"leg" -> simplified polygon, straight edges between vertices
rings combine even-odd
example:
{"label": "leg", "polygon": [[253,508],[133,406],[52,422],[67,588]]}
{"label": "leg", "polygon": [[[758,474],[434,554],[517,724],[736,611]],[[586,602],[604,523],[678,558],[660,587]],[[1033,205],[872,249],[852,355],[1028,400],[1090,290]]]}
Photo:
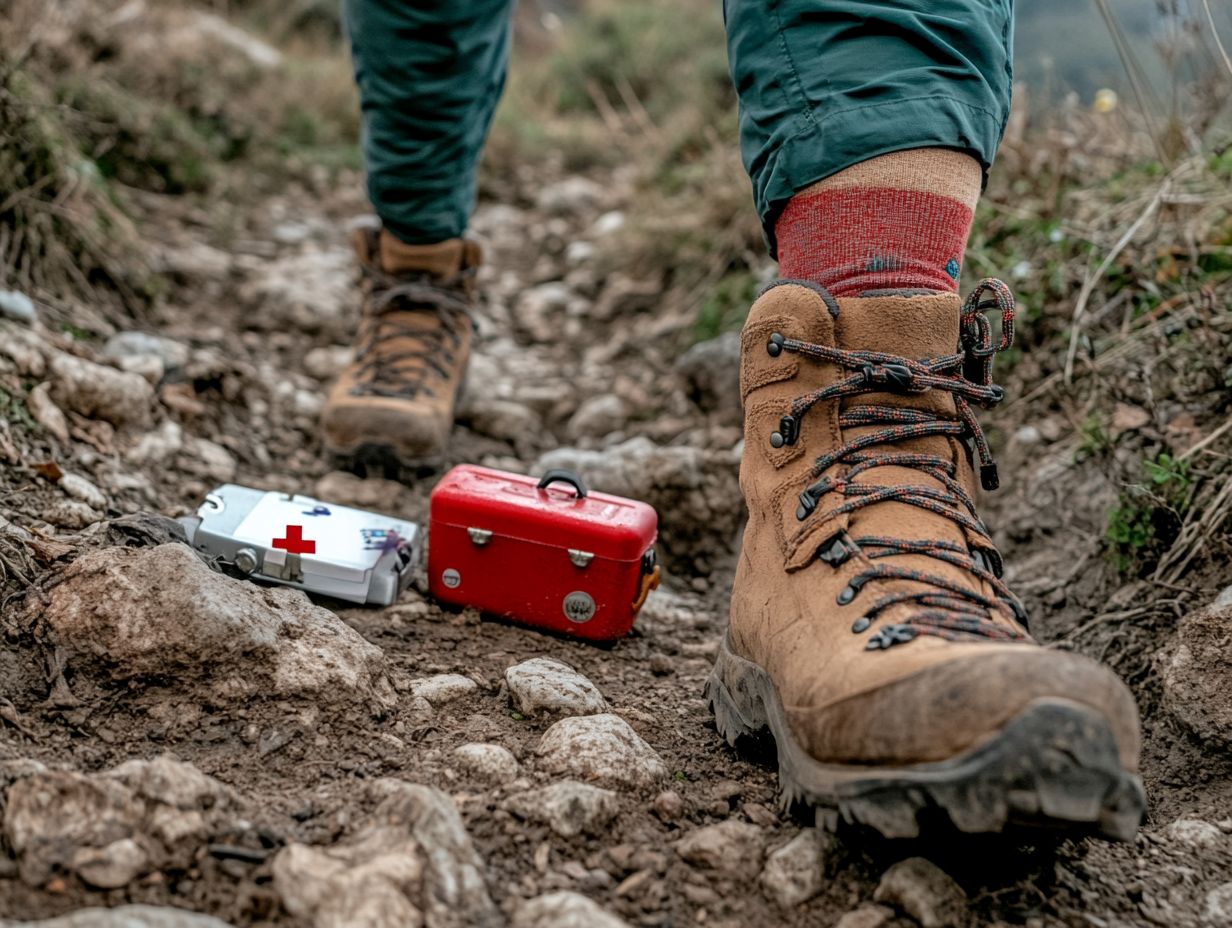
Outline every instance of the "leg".
{"label": "leg", "polygon": [[[767,727],[777,741],[783,795],[831,810],[822,820],[864,823],[889,837],[911,837],[942,815],[961,831],[990,832],[1023,822],[1131,838],[1142,814],[1137,711],[1129,691],[1111,672],[1076,654],[1042,649],[1030,638],[1022,605],[1002,580],[1001,558],[975,506],[976,482],[995,490],[996,468],[972,408],[995,406],[1003,392],[991,382],[992,355],[1012,342],[1014,302],[1004,283],[986,280],[964,305],[955,291],[973,208],[1005,121],[1009,94],[1010,0],[726,0],[732,67],[741,101],[742,141],[760,215],[787,278],[763,292],[745,322],[740,377],[746,424],[740,478],[749,514],[732,594],[731,619],[707,690],[719,730],[729,739]],[[997,343],[982,315],[994,305],[1003,319]]]}
{"label": "leg", "polygon": [[463,235],[474,203],[478,159],[504,85],[510,42],[512,0],[479,0],[456,4],[445,0],[344,0],[344,16],[351,41],[363,115],[363,145],[370,198],[385,227],[405,244],[431,244]]}

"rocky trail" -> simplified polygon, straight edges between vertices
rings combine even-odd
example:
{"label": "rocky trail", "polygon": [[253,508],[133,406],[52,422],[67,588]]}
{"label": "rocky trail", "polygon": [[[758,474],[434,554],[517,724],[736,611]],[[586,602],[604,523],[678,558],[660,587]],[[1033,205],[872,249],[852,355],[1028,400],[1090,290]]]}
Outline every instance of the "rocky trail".
{"label": "rocky trail", "polygon": [[[225,578],[180,543],[170,517],[191,512],[214,484],[229,481],[377,509],[425,523],[434,474],[364,477],[331,468],[315,428],[325,386],[346,361],[357,296],[345,227],[365,212],[359,177],[349,172],[203,204],[136,191],[151,262],[169,289],[141,318],[4,304],[0,336],[0,926],[211,928],[272,925],[581,928],[780,925],[900,928],[977,925],[1232,926],[1232,605],[1226,569],[1226,479],[1195,485],[1193,498],[1220,518],[1188,519],[1155,575],[1133,580],[1107,566],[1101,529],[1119,483],[1057,388],[1057,357],[1022,360],[1005,379],[1011,402],[989,415],[1005,485],[984,507],[1041,640],[1102,657],[1132,685],[1143,706],[1149,819],[1136,841],[1121,845],[1020,833],[996,840],[882,841],[843,826],[833,834],[777,802],[772,746],[733,750],[717,735],[701,691],[724,626],[734,550],[743,516],[737,473],[741,435],[735,334],[693,342],[696,304],[662,301],[662,281],[610,269],[603,246],[627,224],[637,179],[624,169],[572,173],[551,162],[486,190],[472,227],[487,249],[476,351],[447,463],[469,462],[529,473],[571,466],[597,489],[647,500],[659,511],[664,587],[651,595],[631,637],[602,649],[437,606],[424,595],[424,576],[391,608],[361,608]],[[1151,328],[1120,355],[1137,373],[1127,381],[1099,380],[1114,437],[1165,434],[1184,447],[1211,447],[1226,406],[1195,366]],[[1232,336],[1227,309],[1181,306],[1149,324],[1188,326],[1205,354],[1224,352]],[[1152,379],[1181,369],[1191,379],[1158,401]]]}

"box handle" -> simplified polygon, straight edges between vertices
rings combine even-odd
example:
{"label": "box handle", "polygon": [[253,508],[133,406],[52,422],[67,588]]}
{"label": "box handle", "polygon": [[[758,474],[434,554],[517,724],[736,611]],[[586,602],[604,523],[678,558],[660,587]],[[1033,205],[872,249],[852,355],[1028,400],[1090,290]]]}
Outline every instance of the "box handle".
{"label": "box handle", "polygon": [[544,489],[554,482],[564,482],[573,486],[579,499],[584,498],[588,495],[588,489],[580,476],[575,472],[561,468],[554,468],[547,471],[537,484],[538,489]]}

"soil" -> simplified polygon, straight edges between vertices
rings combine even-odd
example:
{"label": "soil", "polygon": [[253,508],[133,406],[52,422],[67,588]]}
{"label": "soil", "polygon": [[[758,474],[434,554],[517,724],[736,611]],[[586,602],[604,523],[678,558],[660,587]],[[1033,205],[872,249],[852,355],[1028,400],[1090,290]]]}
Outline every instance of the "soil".
{"label": "soil", "polygon": [[[487,869],[490,893],[503,910],[552,889],[576,889],[635,925],[825,925],[872,898],[880,874],[896,860],[921,854],[935,861],[967,891],[973,924],[1197,926],[1204,923],[1207,895],[1232,874],[1232,755],[1199,742],[1164,709],[1157,663],[1181,613],[1209,602],[1229,577],[1208,559],[1170,587],[1125,578],[1103,554],[1103,516],[1117,489],[1098,458],[1074,460],[1077,434],[1062,390],[1017,402],[1056,369],[1055,361],[1018,364],[1003,381],[1011,402],[983,418],[994,427],[1004,488],[982,502],[1039,640],[1104,659],[1134,688],[1144,717],[1143,777],[1151,806],[1139,839],[1126,845],[1034,835],[901,843],[846,832],[827,853],[826,881],[814,899],[784,911],[761,890],[756,869],[729,875],[694,867],[677,856],[672,843],[694,828],[735,817],[758,826],[773,849],[810,823],[806,813],[778,809],[772,755],[763,746],[738,754],[718,737],[701,691],[724,626],[741,510],[733,449],[740,437],[731,410],[704,408],[675,363],[692,321],[685,308],[662,312],[633,285],[616,313],[610,277],[568,244],[596,239],[596,220],[623,211],[632,192],[622,175],[584,177],[587,194],[547,212],[541,191],[577,180],[546,164],[489,189],[473,225],[488,247],[476,362],[446,463],[474,462],[525,471],[558,445],[598,450],[641,435],[664,447],[698,449],[696,481],[646,487],[666,531],[665,578],[628,638],[603,649],[434,605],[417,585],[391,608],[362,608],[320,601],[385,653],[400,701],[388,714],[319,712],[310,702],[254,700],[241,704],[212,702],[173,680],[115,683],[87,665],[61,668],[76,705],[56,691],[57,659],[36,632],[41,591],[79,550],[104,540],[48,521],[64,491],[31,468],[47,459],[90,480],[107,495],[107,519],[142,511],[184,515],[221,479],[269,489],[317,493],[426,523],[428,494],[439,472],[360,482],[335,472],[315,427],[318,402],[331,375],[326,357],[347,345],[357,299],[347,250],[345,224],[366,211],[359,177],[350,174],[283,192],[188,209],[173,197],[143,196],[144,229],[174,273],[172,292],[131,328],[163,334],[189,348],[189,361],[161,382],[154,425],[117,427],[70,412],[70,444],[12,420],[12,436],[24,463],[3,477],[0,516],[71,546],[26,564],[28,584],[15,582],[7,559],[0,690],[15,711],[0,724],[0,762],[25,758],[88,773],[168,752],[233,787],[254,809],[248,830],[229,838],[259,851],[293,841],[328,844],[353,833],[371,809],[361,784],[382,776],[437,785],[453,796]],[[515,754],[530,785],[550,782],[535,766],[535,745],[552,720],[515,713],[501,684],[506,667],[537,655],[557,658],[580,670],[663,759],[672,776],[660,789],[621,791],[620,813],[604,836],[564,838],[501,809],[503,798],[527,784],[489,785],[456,768],[450,752],[468,741],[501,744]],[[0,843],[0,917],[41,918],[87,906],[142,902],[207,911],[237,926],[295,924],[272,887],[270,864],[225,859],[202,848],[189,868],[152,873],[116,891],[93,890],[72,878],[37,887],[23,883]],[[477,693],[426,712],[409,698],[407,681],[438,673],[462,673],[480,684]],[[619,420],[590,435],[572,418],[584,401],[608,393],[624,401]],[[130,450],[167,423],[177,424],[186,443],[162,462],[136,462]],[[1214,824],[1223,840],[1194,845],[1168,825],[1190,819]],[[97,345],[45,327],[37,336],[63,350],[97,358]],[[664,788],[683,800],[678,816],[655,811]],[[556,303],[542,285],[566,280],[570,295]],[[1025,441],[1023,427],[1042,423],[1043,439]],[[9,383],[28,390],[34,379],[10,375]]]}

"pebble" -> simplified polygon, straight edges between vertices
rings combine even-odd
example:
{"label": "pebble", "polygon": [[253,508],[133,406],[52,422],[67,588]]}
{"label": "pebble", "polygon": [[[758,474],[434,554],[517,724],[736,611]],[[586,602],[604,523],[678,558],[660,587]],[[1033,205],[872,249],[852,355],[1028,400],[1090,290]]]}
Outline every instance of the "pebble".
{"label": "pebble", "polygon": [[742,406],[739,377],[741,350],[740,333],[729,332],[712,339],[695,344],[682,354],[674,365],[676,369],[686,380],[693,400],[707,413],[715,415],[720,421],[732,424],[742,423]]}
{"label": "pebble", "polygon": [[43,508],[40,514],[44,520],[59,527],[71,530],[78,530],[94,524],[103,518],[103,514],[83,501],[75,499],[55,499]]}
{"label": "pebble", "polygon": [[676,842],[675,848],[678,855],[689,864],[704,869],[713,870],[734,878],[753,879],[761,866],[765,840],[762,830],[751,824],[734,819],[727,819],[716,824],[695,829]]}
{"label": "pebble", "polygon": [[264,588],[211,571],[188,547],[176,543],[143,549],[113,547],[87,553],[65,569],[41,612],[50,636],[79,670],[96,668],[115,680],[174,680],[179,693],[196,691],[212,699],[232,700],[260,696],[311,696],[322,706],[332,702],[365,701],[389,708],[396,698],[385,674],[384,654],[328,610],[314,605],[302,592],[280,587]]}
{"label": "pebble", "polygon": [[589,898],[576,892],[562,890],[542,895],[524,902],[518,908],[511,922],[511,928],[629,928],[628,923],[603,909]]}
{"label": "pebble", "polygon": [[1216,926],[1225,926],[1232,925],[1232,882],[1227,882],[1218,886],[1207,893],[1202,917],[1205,924]]}
{"label": "pebble", "polygon": [[217,483],[227,483],[234,479],[237,468],[236,461],[229,451],[217,443],[194,436],[188,436],[184,441],[177,463],[181,471],[190,475],[202,477]]}
{"label": "pebble", "polygon": [[96,510],[105,510],[107,506],[107,498],[94,484],[77,474],[68,473],[61,476],[57,484],[66,494],[75,499],[80,500]]}
{"label": "pebble", "polygon": [[479,688],[477,683],[470,678],[459,674],[447,673],[414,680],[411,684],[411,694],[425,700],[435,708],[447,703],[476,694]]}
{"label": "pebble", "polygon": [[50,397],[51,383],[45,382],[33,387],[27,398],[27,406],[32,416],[42,427],[62,444],[69,444],[69,428],[66,416]]}
{"label": "pebble", "polygon": [[131,838],[123,838],[100,848],[80,848],[73,856],[71,866],[86,883],[99,889],[116,889],[126,886],[147,868],[149,862],[147,853]]}
{"label": "pebble", "polygon": [[614,394],[606,394],[590,398],[582,403],[566,425],[566,433],[573,439],[589,437],[600,438],[617,431],[624,427],[627,420],[627,412],[624,401]]}
{"label": "pebble", "polygon": [[596,249],[593,243],[583,240],[574,240],[567,245],[564,256],[566,264],[571,267],[577,267],[591,261],[596,253]]}
{"label": "pebble", "polygon": [[537,750],[541,766],[545,771],[619,787],[641,788],[653,786],[667,775],[667,770],[658,754],[620,717],[611,713],[567,718],[557,721],[543,735]]}
{"label": "pebble", "polygon": [[507,749],[500,745],[485,743],[469,743],[460,746],[453,751],[454,762],[463,770],[476,778],[495,784],[505,784],[514,780],[520,775],[520,767],[514,755]]}
{"label": "pebble", "polygon": [[847,912],[835,923],[834,928],[881,928],[896,918],[893,910],[884,906],[872,904],[865,904],[854,910]]}
{"label": "pebble", "polygon": [[521,818],[544,824],[563,837],[570,837],[581,834],[597,835],[619,812],[619,800],[617,794],[608,790],[566,779],[543,788],[517,794],[506,800],[505,807]]}
{"label": "pebble", "polygon": [[52,396],[57,404],[89,418],[98,418],[118,426],[129,424],[141,425],[148,421],[154,394],[152,385],[138,374],[121,371],[67,354],[58,354],[49,362],[52,379]]}
{"label": "pebble", "polygon": [[816,828],[802,829],[791,841],[768,854],[761,878],[762,885],[768,895],[783,908],[789,909],[801,904],[819,893],[823,885],[823,855],[825,843]]}
{"label": "pebble", "polygon": [[189,361],[189,348],[182,343],[165,336],[138,331],[124,331],[112,335],[103,346],[102,352],[105,357],[117,360],[136,357],[157,357],[167,371],[184,367]]}
{"label": "pebble", "polygon": [[332,345],[311,349],[304,357],[304,369],[311,376],[318,380],[323,381],[329,380],[335,377],[351,362],[353,355],[352,348],[341,345]]}
{"label": "pebble", "polygon": [[961,928],[967,921],[967,896],[951,877],[930,861],[920,857],[913,857],[895,864],[885,871],[874,894],[874,901],[891,905],[915,919],[922,928]]}
{"label": "pebble", "polygon": [[1232,652],[1232,606],[1211,606],[1188,614],[1180,620],[1174,642],[1164,657],[1163,688],[1166,706],[1186,726],[1202,739],[1224,747],[1232,746],[1232,701],[1226,698],[1232,687],[1232,664],[1226,656]]}
{"label": "pebble", "polygon": [[361,478],[351,473],[340,471],[331,471],[319,479],[314,486],[314,492],[317,497],[325,501],[366,508],[388,509],[397,498],[403,488],[401,484],[380,478]]}
{"label": "pebble", "polygon": [[514,707],[524,715],[531,716],[544,712],[572,716],[597,714],[608,710],[608,703],[595,685],[587,678],[562,662],[548,658],[533,658],[508,668],[505,673],[505,679]]}
{"label": "pebble", "polygon": [[684,814],[684,803],[679,793],[673,790],[666,790],[657,795],[653,804],[653,811],[663,822],[674,822]]}
{"label": "pebble", "polygon": [[519,446],[542,431],[542,419],[532,408],[515,401],[485,397],[477,391],[469,391],[459,408],[458,419],[477,434]]}
{"label": "pebble", "polygon": [[574,215],[591,210],[603,199],[605,191],[601,184],[579,175],[573,175],[556,182],[547,184],[541,187],[536,198],[536,205],[539,210],[550,215]]}
{"label": "pebble", "polygon": [[133,464],[158,463],[166,460],[180,451],[183,446],[183,435],[181,426],[174,421],[166,420],[154,430],[141,435],[125,455],[126,460]]}
{"label": "pebble", "polygon": [[25,294],[19,291],[5,290],[0,290],[0,316],[20,323],[31,324],[35,321],[37,314],[33,301]]}
{"label": "pebble", "polygon": [[82,908],[68,914],[36,921],[0,922],[6,928],[231,928],[230,924],[212,916],[189,911],[183,908],[145,905],[125,905],[112,908]]}
{"label": "pebble", "polygon": [[593,237],[600,238],[608,236],[622,228],[625,224],[626,220],[625,214],[620,211],[613,210],[600,215],[591,226],[590,233]]}
{"label": "pebble", "polygon": [[1186,819],[1179,819],[1169,824],[1164,830],[1168,837],[1178,842],[1186,844],[1199,848],[1206,848],[1218,846],[1224,842],[1225,836],[1217,825],[1202,820]]}

